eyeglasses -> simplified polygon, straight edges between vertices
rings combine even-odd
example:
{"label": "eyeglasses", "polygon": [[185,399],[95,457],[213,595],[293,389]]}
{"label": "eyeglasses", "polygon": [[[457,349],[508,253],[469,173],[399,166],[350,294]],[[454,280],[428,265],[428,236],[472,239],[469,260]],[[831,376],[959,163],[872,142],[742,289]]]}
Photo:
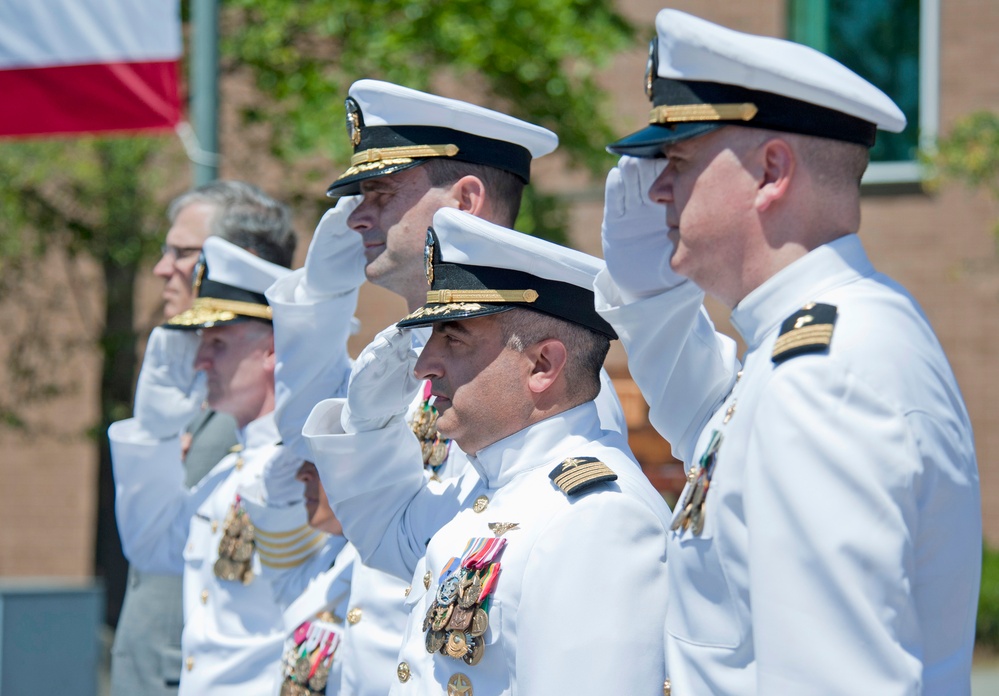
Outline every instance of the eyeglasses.
{"label": "eyeglasses", "polygon": [[190,258],[197,255],[202,251],[201,247],[180,247],[164,243],[161,247],[161,252],[163,257],[171,256],[175,262]]}

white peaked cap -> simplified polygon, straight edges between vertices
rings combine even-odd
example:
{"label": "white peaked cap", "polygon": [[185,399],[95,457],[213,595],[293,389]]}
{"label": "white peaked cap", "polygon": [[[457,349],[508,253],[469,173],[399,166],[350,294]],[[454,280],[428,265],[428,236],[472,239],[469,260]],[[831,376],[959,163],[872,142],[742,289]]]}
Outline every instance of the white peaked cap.
{"label": "white peaked cap", "polygon": [[192,308],[173,317],[163,325],[168,328],[183,329],[198,329],[253,319],[271,322],[272,314],[264,293],[276,281],[291,273],[290,269],[267,261],[232,243],[215,236],[209,236],[203,246],[202,255],[194,274],[195,299]]}
{"label": "white peaked cap", "polygon": [[808,46],[781,39],[738,32],[676,10],[664,9],[656,17],[657,35],[651,46],[646,88],[654,106],[648,127],[609,146],[611,152],[653,157],[663,144],[701,135],[723,125],[741,125],[814,135],[873,146],[875,129],[898,132],[906,127],[906,118],[897,105],[884,92],[837,61]]}
{"label": "white peaked cap", "polygon": [[426,256],[429,290],[427,304],[400,321],[399,326],[404,328],[487,315],[518,308],[533,310],[576,323],[613,338],[617,334],[594,310],[593,280],[605,264],[602,260],[566,247],[502,227],[452,208],[443,208],[436,213],[428,237]]}
{"label": "white peaked cap", "polygon": [[556,150],[559,137],[550,130],[493,110],[458,100],[438,96],[383,81],[364,79],[356,82],[350,87],[346,101],[347,131],[354,149],[350,167],[330,186],[327,195],[338,196],[357,193],[360,181],[389,174],[420,164],[429,158],[438,157],[491,166],[513,173],[529,182],[531,160]]}

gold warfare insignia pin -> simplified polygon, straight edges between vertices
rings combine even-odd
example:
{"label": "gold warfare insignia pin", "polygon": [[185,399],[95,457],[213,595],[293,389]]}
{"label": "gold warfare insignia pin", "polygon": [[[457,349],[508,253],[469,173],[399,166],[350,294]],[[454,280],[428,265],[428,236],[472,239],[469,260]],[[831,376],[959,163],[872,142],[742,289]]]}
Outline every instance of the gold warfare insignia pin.
{"label": "gold warfare insignia pin", "polygon": [[500,537],[508,531],[511,531],[519,529],[519,523],[513,522],[503,522],[505,523],[490,522],[488,525],[489,529],[493,532],[496,537]]}
{"label": "gold warfare insignia pin", "polygon": [[424,253],[425,267],[425,273],[428,285],[432,286],[434,278],[434,268],[433,261],[435,242],[432,232],[432,228],[428,228],[426,237]]}
{"label": "gold warfare insignia pin", "polygon": [[617,475],[604,463],[593,457],[573,457],[566,459],[550,472],[549,477],[567,496],[577,495],[601,483],[617,480]]}
{"label": "gold warfare insignia pin", "polygon": [[837,316],[837,308],[832,305],[817,303],[810,303],[789,317],[782,323],[778,337],[774,345],[771,358],[775,365],[798,355],[827,350],[830,345]]}
{"label": "gold warfare insignia pin", "polygon": [[347,134],[353,147],[357,147],[361,141],[362,123],[360,107],[353,98],[349,97],[345,100]]}

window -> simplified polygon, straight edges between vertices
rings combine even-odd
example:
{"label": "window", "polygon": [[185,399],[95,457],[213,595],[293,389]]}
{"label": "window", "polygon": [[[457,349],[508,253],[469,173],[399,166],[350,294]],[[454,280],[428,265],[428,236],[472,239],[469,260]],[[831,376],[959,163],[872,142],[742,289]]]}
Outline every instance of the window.
{"label": "window", "polygon": [[788,0],[788,38],[813,47],[835,58],[870,81],[892,97],[907,116],[908,125],[902,133],[896,134],[879,131],[876,144],[871,153],[872,163],[865,176],[864,183],[899,183],[920,181],[917,149],[932,143],[937,135],[939,55],[939,0]]}

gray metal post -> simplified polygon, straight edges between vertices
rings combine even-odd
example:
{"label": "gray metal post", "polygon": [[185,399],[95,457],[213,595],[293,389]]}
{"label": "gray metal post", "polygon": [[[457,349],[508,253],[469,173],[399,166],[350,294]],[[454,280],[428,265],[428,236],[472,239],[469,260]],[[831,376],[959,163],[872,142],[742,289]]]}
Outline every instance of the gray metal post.
{"label": "gray metal post", "polygon": [[190,65],[191,77],[191,109],[193,125],[201,155],[193,160],[194,184],[199,185],[218,179],[218,158],[219,148],[218,125],[218,42],[219,8],[217,0],[192,0],[193,43]]}

